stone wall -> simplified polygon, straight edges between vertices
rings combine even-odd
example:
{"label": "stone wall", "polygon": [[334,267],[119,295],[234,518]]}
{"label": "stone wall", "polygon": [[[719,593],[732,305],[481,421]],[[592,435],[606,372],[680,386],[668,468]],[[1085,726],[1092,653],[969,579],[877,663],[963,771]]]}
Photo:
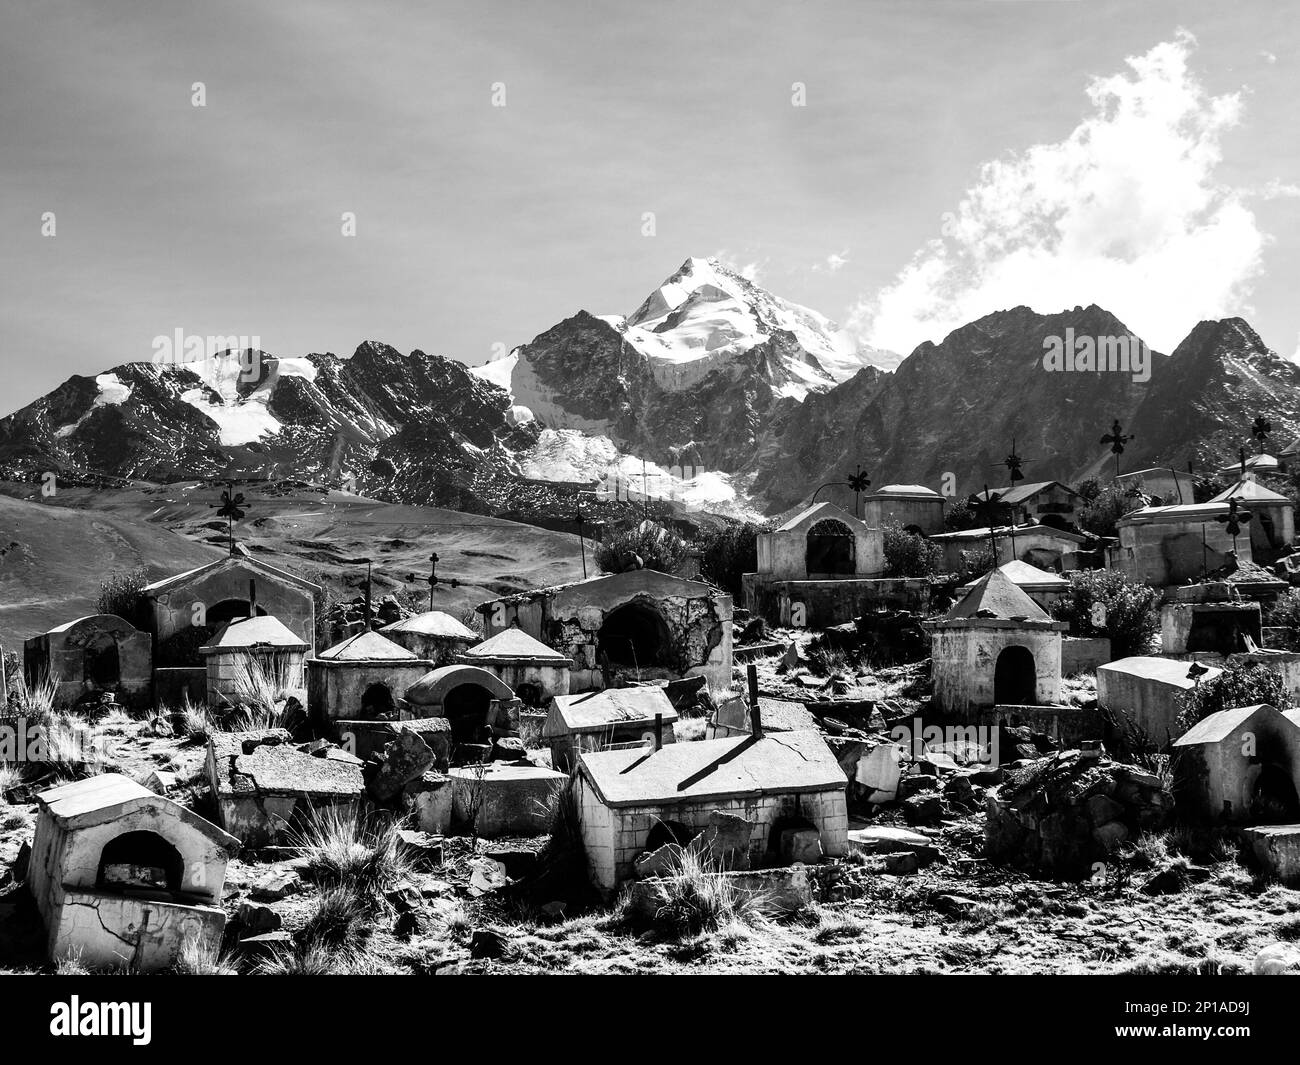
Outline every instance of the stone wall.
{"label": "stone wall", "polygon": [[924,615],[929,609],[931,586],[926,578],[893,578],[785,581],[773,579],[762,573],[742,574],[742,591],[745,608],[776,626],[795,627],[796,605],[802,605],[803,627],[815,629],[843,623],[879,609],[905,609]]}
{"label": "stone wall", "polygon": [[750,844],[751,861],[760,865],[768,853],[769,837],[773,823],[782,818],[804,818],[818,827],[824,855],[842,857],[847,851],[848,819],[846,793],[843,788],[818,792],[753,796],[688,803],[609,808],[602,803],[581,773],[577,782],[581,828],[593,882],[607,893],[632,875],[635,858],[645,850],[651,829],[660,822],[676,822],[695,832],[707,827],[710,813],[717,811],[740,816],[757,823]]}

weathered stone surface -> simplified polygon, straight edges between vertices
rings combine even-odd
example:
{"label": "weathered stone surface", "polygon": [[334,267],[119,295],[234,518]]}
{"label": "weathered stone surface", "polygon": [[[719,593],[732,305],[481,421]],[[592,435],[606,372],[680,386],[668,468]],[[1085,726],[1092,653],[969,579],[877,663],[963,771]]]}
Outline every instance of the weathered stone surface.
{"label": "weathered stone surface", "polygon": [[649,879],[670,875],[680,864],[682,847],[671,843],[662,846],[655,850],[642,853],[634,862],[635,874],[638,879]]}
{"label": "weathered stone surface", "polygon": [[1252,964],[1253,975],[1275,975],[1300,973],[1300,947],[1294,944],[1278,942],[1265,947],[1258,952]]}
{"label": "weathered stone surface", "polygon": [[295,871],[287,870],[276,870],[262,877],[253,887],[250,894],[254,900],[266,902],[278,901],[302,890],[301,876]]}
{"label": "weathered stone surface", "polygon": [[822,861],[823,855],[819,832],[815,829],[791,829],[782,830],[779,843],[780,851],[783,860],[792,863],[815,864]]}
{"label": "weathered stone surface", "polygon": [[750,865],[750,845],[756,822],[737,815],[720,811],[712,811],[705,828],[690,842],[690,849],[722,869],[748,869]]}
{"label": "weathered stone surface", "polygon": [[443,836],[416,830],[402,829],[397,832],[398,850],[416,869],[427,870],[441,865],[443,849]]}
{"label": "weathered stone surface", "polygon": [[369,778],[368,788],[373,798],[385,803],[392,801],[408,783],[421,777],[435,762],[434,753],[421,736],[412,731],[403,730],[384,746],[379,766]]}
{"label": "weathered stone surface", "polygon": [[1096,862],[1105,860],[1120,842],[1141,832],[1158,830],[1164,826],[1172,809],[1172,798],[1155,776],[1143,770],[1079,751],[1068,751],[1010,769],[1002,785],[986,793],[986,847],[992,859],[1021,863],[1067,878],[1089,877]]}
{"label": "weathered stone surface", "polygon": [[245,901],[238,908],[237,915],[242,932],[241,939],[251,935],[259,935],[280,929],[282,925],[282,916],[269,906],[253,902]]}
{"label": "weathered stone surface", "polygon": [[867,855],[878,855],[898,853],[911,853],[916,855],[920,864],[926,865],[938,858],[939,852],[933,841],[927,836],[901,828],[882,825],[853,829],[848,832],[848,844],[851,849]]}
{"label": "weathered stone surface", "polygon": [[472,896],[478,896],[505,887],[509,881],[505,866],[501,863],[487,858],[476,858],[471,861],[471,874],[469,891]]}

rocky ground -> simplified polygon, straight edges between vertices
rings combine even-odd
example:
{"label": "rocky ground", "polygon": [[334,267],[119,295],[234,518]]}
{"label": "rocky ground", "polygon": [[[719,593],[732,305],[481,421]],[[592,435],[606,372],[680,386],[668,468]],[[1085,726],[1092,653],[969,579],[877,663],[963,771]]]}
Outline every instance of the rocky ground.
{"label": "rocky ground", "polygon": [[[318,935],[329,892],[305,857],[286,851],[243,857],[229,865],[224,903],[230,915],[230,950],[218,967],[221,971],[427,973],[727,973],[1250,973],[1261,950],[1279,945],[1285,960],[1300,950],[1300,892],[1265,882],[1240,863],[1230,841],[1191,859],[1178,832],[1154,833],[1129,841],[1106,867],[1083,882],[1057,882],[988,860],[983,804],[945,802],[933,824],[907,823],[903,806],[859,807],[852,829],[889,825],[911,832],[920,861],[895,863],[889,873],[878,856],[855,853],[820,878],[814,902],[795,915],[780,916],[736,906],[703,930],[680,931],[636,921],[622,905],[590,905],[537,874],[547,867],[546,840],[444,840],[441,863],[405,869],[377,895],[362,921],[353,913],[337,945],[285,961],[294,944]],[[114,713],[102,722],[109,768],[142,779],[155,769],[175,774],[173,797],[209,814],[202,772],[204,747],[161,726]],[[41,927],[33,905],[12,874],[22,846],[31,836],[37,808],[18,791],[15,803],[0,805],[0,972],[54,972],[42,956]],[[917,666],[875,670],[869,681],[903,704],[917,684]],[[765,690],[788,682],[765,662]],[[237,936],[256,932],[271,937],[235,948]],[[680,731],[689,740],[697,722],[687,720]],[[1087,678],[1078,678],[1080,698],[1088,694]]]}

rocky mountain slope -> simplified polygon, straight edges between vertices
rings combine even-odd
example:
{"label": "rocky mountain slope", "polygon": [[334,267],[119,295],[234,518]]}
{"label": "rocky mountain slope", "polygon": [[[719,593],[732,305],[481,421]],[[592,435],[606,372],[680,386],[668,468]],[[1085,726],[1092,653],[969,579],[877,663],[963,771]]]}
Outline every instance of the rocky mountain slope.
{"label": "rocky mountain slope", "polygon": [[1128,326],[1096,305],[1045,316],[1023,307],[991,314],[954,331],[939,344],[923,343],[889,375],[869,371],[823,395],[812,396],[777,426],[755,465],[752,488],[770,510],[784,510],[807,498],[808,486],[840,479],[860,461],[877,485],[900,481],[940,487],[945,473],[951,473],[958,496],[1007,483],[1002,463],[1014,439],[1027,481],[1110,475],[1114,456],[1100,440],[1116,419],[1133,438],[1122,455],[1122,470],[1160,465],[1211,470],[1235,458],[1242,443],[1254,450],[1249,427],[1258,414],[1271,418],[1275,430],[1271,446],[1279,449],[1300,431],[1300,368],[1269,350],[1242,319],[1200,323],[1171,356],[1150,352],[1149,381],[1135,380],[1135,373],[1106,370],[1050,371],[1044,367],[1045,342],[1055,337],[1129,337]]}
{"label": "rocky mountain slope", "polygon": [[668,465],[676,451],[694,446],[709,468],[732,472],[750,462],[771,420],[784,418],[809,396],[828,391],[871,363],[872,351],[860,351],[822,315],[772,295],[716,260],[691,258],[654,290],[631,316],[597,316],[583,310],[542,333],[512,353],[511,391],[515,402],[528,408],[545,426],[608,437],[620,448]]}
{"label": "rocky mountain slope", "polygon": [[49,394],[0,422],[0,470],[28,477],[52,470],[71,481],[112,483],[114,478],[161,481],[222,476],[295,477],[328,483],[405,502],[475,509],[484,454],[522,450],[535,441],[539,428],[513,408],[506,394],[456,361],[418,351],[405,356],[386,344],[366,341],[348,358],[325,353],[285,359],[259,352],[225,352],[183,365],[126,364],[94,377],[73,377]]}
{"label": "rocky mountain slope", "polygon": [[1027,480],[1074,479],[1111,472],[1111,455],[1099,439],[1116,419],[1133,438],[1122,460],[1127,470],[1160,464],[1209,470],[1234,460],[1256,415],[1272,419],[1276,451],[1300,432],[1300,367],[1270,351],[1243,319],[1201,322],[1170,356],[1149,351],[1149,362],[1111,370],[1049,368],[1044,359],[1053,344],[1075,338],[1135,338],[1125,324],[1097,305],[1043,315],[1023,306],[988,315],[916,348],[891,374],[875,367],[888,354],[855,348],[827,318],[772,295],[715,260],[689,259],[626,317],[578,312],[498,360],[472,369],[446,358],[366,341],[349,357],[317,353],[298,358],[230,352],[182,365],[126,364],[92,377],[77,377],[0,422],[0,474],[30,482],[53,470],[65,482],[107,486],[131,479],[161,482],[214,477],[296,478],[393,502],[508,515],[560,528],[572,520],[577,488],[599,482],[604,498],[583,504],[640,509],[645,495],[673,508],[743,516],[784,513],[861,463],[874,483],[922,483],[963,495],[1006,482],[1001,462],[1015,442]]}

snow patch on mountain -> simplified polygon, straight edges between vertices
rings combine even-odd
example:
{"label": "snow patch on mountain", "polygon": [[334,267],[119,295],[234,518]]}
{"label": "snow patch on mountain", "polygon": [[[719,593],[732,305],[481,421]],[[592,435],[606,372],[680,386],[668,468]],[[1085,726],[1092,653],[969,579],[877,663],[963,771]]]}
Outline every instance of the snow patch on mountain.
{"label": "snow patch on mountain", "polygon": [[98,391],[92,403],[91,409],[85,412],[77,421],[61,427],[54,434],[56,438],[65,438],[72,434],[85,420],[95,408],[122,404],[128,400],[132,393],[131,387],[125,383],[114,373],[110,372],[98,375],[95,379]]}
{"label": "snow patch on mountain", "polygon": [[518,360],[518,353],[516,349],[504,357],[495,359],[481,365],[469,367],[470,372],[484,380],[511,393],[511,379]]}
{"label": "snow patch on mountain", "polygon": [[[213,356],[184,364],[184,368],[199,377],[204,382],[204,387],[188,389],[179,397],[217,424],[220,444],[227,446],[246,445],[280,432],[282,425],[267,409],[276,375],[271,375],[251,392],[241,395],[238,387],[250,371],[249,364],[236,353],[227,351]],[[304,360],[289,360],[295,363],[308,363]],[[297,368],[291,365],[289,375]]]}
{"label": "snow patch on mountain", "polygon": [[749,506],[729,475],[715,471],[700,471],[693,477],[677,477],[671,470],[656,463],[622,451],[606,436],[586,434],[575,429],[544,429],[536,445],[519,457],[522,476],[538,480],[593,484],[601,496],[638,501],[645,498],[672,500],[689,507],[749,520],[759,520],[759,514]]}

